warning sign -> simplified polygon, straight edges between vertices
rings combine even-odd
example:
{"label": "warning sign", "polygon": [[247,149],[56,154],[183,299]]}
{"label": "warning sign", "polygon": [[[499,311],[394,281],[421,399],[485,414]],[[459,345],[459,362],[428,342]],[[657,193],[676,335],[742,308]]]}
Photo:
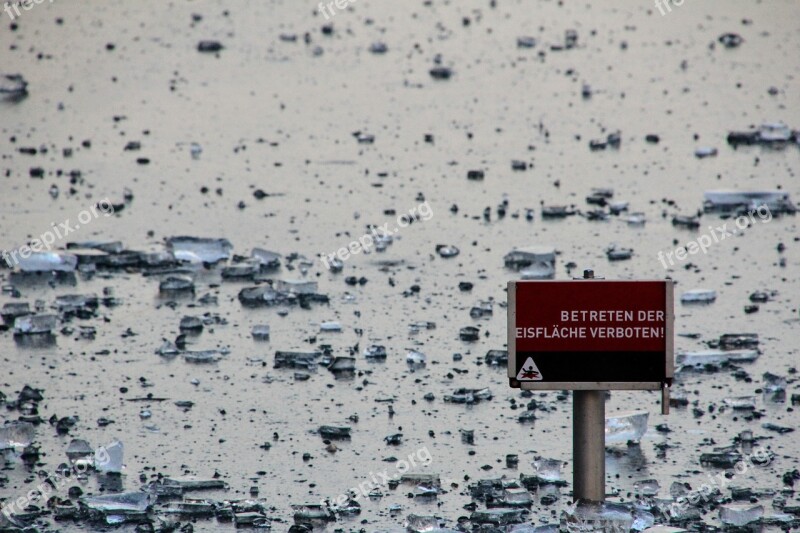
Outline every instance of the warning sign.
{"label": "warning sign", "polygon": [[508,284],[508,338],[509,354],[508,375],[512,386],[520,386],[521,381],[529,389],[658,389],[673,377],[672,331],[673,319],[672,301],[673,295],[672,281],[615,281],[590,279],[567,281],[515,281]]}
{"label": "warning sign", "polygon": [[540,381],[543,379],[541,374],[532,357],[528,357],[517,375],[517,379],[520,381]]}

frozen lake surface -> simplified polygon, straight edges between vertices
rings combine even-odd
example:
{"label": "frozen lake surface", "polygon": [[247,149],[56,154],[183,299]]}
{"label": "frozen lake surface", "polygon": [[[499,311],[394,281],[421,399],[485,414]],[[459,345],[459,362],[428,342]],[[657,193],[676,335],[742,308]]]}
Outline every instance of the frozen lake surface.
{"label": "frozen lake surface", "polygon": [[[608,502],[603,519],[639,530],[667,522],[669,505],[729,471],[728,485],[677,526],[737,524],[772,532],[799,525],[800,503],[790,484],[798,480],[798,385],[800,231],[790,203],[800,198],[800,100],[797,89],[800,5],[795,2],[685,2],[663,14],[648,0],[609,3],[487,0],[388,2],[361,0],[323,16],[313,2],[57,1],[0,16],[0,249],[18,254],[0,265],[0,401],[0,441],[5,467],[0,470],[0,503],[14,506],[15,524],[34,523],[42,530],[85,531],[128,520],[124,530],[167,530],[178,522],[206,532],[243,526],[302,531],[307,521],[331,531],[471,530],[485,523],[557,524],[570,518],[572,402],[569,393],[524,393],[509,388],[501,351],[506,348],[506,282],[524,277],[570,278],[589,268],[607,279],[674,279],[676,283],[676,350],[682,354],[672,413],[662,417],[656,392],[613,392],[605,407],[608,416],[645,410],[644,418],[615,418],[606,453]],[[51,493],[62,501],[26,501],[27,494],[66,463],[99,465]],[[309,507],[362,486],[375,497],[359,497],[360,514]],[[23,259],[19,249],[37,237],[59,252]],[[768,458],[736,473],[735,467],[756,449]],[[503,262],[513,249],[529,249],[529,264]],[[94,512],[57,521],[80,507]]]}

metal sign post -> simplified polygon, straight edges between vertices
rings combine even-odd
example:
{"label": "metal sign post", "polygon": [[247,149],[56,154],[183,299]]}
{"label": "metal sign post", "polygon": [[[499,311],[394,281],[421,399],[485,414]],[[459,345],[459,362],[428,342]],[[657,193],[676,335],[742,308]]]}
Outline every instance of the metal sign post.
{"label": "metal sign post", "polygon": [[[588,501],[599,502],[605,500],[605,390],[574,390],[573,395],[573,500],[578,501]],[[584,270],[584,279],[594,279],[594,272],[590,270]]]}
{"label": "metal sign post", "polygon": [[592,270],[586,270],[583,279],[571,281],[511,281],[508,287],[508,374],[510,387],[528,390],[573,390],[573,496],[576,501],[601,502],[605,499],[605,390],[660,390],[662,394],[662,413],[668,413],[669,389],[674,373],[673,346],[673,286],[671,280],[649,281],[611,281],[595,279]]}

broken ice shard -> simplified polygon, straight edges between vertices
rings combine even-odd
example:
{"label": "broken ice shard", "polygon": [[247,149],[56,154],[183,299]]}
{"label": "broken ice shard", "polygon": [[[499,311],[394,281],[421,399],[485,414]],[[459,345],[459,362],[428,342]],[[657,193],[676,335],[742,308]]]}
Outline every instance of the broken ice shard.
{"label": "broken ice shard", "polygon": [[612,245],[606,249],[606,253],[607,257],[610,261],[615,261],[626,260],[631,258],[633,254],[633,249],[620,247],[616,245]]}
{"label": "broken ice shard", "polygon": [[214,490],[227,488],[224,481],[220,479],[207,479],[192,477],[180,477],[178,478],[168,477],[163,479],[163,484],[177,486],[181,487],[182,491]]}
{"label": "broken ice shard", "polygon": [[182,355],[187,362],[196,363],[215,363],[222,359],[224,354],[218,350],[200,350],[196,351],[191,351],[183,352]]}
{"label": "broken ice shard", "polygon": [[340,323],[335,321],[329,321],[320,323],[320,332],[342,332],[342,327]]}
{"label": "broken ice shard", "polygon": [[173,292],[193,292],[195,288],[192,278],[185,276],[170,276],[160,282],[159,287],[160,292],[166,293]]}
{"label": "broken ice shard", "polygon": [[378,360],[379,359],[386,359],[387,353],[385,346],[381,345],[370,345],[364,350],[364,354],[365,358],[370,359]]}
{"label": "broken ice shard", "polygon": [[712,147],[698,147],[695,151],[695,156],[700,159],[710,157],[716,156],[718,152],[716,148]]}
{"label": "broken ice shard", "polygon": [[265,324],[266,325],[256,325],[252,327],[251,332],[252,335],[255,340],[260,340],[265,341],[270,339],[270,326]]}
{"label": "broken ice shard", "polygon": [[[727,213],[744,209],[756,211],[760,218],[766,216],[770,213],[796,213],[796,208],[791,201],[788,193],[782,190],[741,191],[731,190],[711,190],[704,193],[703,209],[707,212],[720,212]],[[761,215],[765,207],[769,211]]]}
{"label": "broken ice shard", "polygon": [[93,463],[94,451],[86,440],[78,439],[73,439],[67,448],[66,454],[70,462],[74,464],[89,464]]}
{"label": "broken ice shard", "polygon": [[16,318],[27,315],[32,313],[28,302],[10,302],[3,305],[2,309],[0,309],[0,316],[6,324],[13,325]]}
{"label": "broken ice shard", "polygon": [[740,504],[733,503],[720,505],[720,520],[724,525],[729,526],[741,527],[757,521],[764,515],[764,509],[761,505],[750,503],[744,503]]}
{"label": "broken ice shard", "polygon": [[459,255],[460,251],[456,246],[450,245],[438,244],[440,245],[436,245],[436,252],[443,258],[450,258]]}
{"label": "broken ice shard", "polygon": [[708,365],[719,365],[730,362],[750,362],[756,360],[759,356],[758,350],[732,350],[728,351],[716,350],[701,350],[703,351],[683,352],[677,354],[676,361],[676,365],[702,367]]}
{"label": "broken ice shard", "polygon": [[484,524],[493,524],[499,526],[514,524],[522,522],[522,510],[511,508],[494,508],[496,509],[478,510],[471,513],[470,519],[473,523]]}
{"label": "broken ice shard", "polygon": [[535,470],[535,474],[540,482],[553,483],[560,481],[562,476],[561,472],[564,462],[558,459],[544,458],[534,459],[532,464]]}
{"label": "broken ice shard", "polygon": [[426,356],[421,352],[414,350],[408,350],[406,356],[406,360],[408,364],[415,365],[424,365],[426,362]]}
{"label": "broken ice shard", "polygon": [[332,361],[328,367],[328,370],[335,372],[344,372],[351,371],[355,370],[355,358],[351,357],[335,357]]}
{"label": "broken ice shard", "polygon": [[195,263],[199,262],[212,264],[229,259],[232,249],[232,244],[226,239],[201,238],[184,236],[177,237],[171,237],[166,240],[167,250],[172,253],[177,260]]}
{"label": "broken ice shard", "polygon": [[257,260],[262,271],[267,271],[274,270],[280,267],[280,263],[281,255],[277,253],[258,248],[254,248],[251,253],[251,257]]}
{"label": "broken ice shard", "polygon": [[624,443],[630,441],[638,442],[646,432],[647,428],[649,413],[646,411],[632,411],[634,412],[625,413],[612,416],[607,416],[605,420],[605,440],[606,444],[617,443]]}
{"label": "broken ice shard", "polygon": [[20,269],[24,272],[49,272],[54,271],[71,272],[76,269],[78,261],[77,256],[68,253],[54,252],[35,252],[26,257],[20,256],[18,263]]}
{"label": "broken ice shard", "polygon": [[0,450],[7,449],[24,448],[30,445],[33,440],[35,433],[35,426],[29,422],[19,421],[7,421],[0,429]]}
{"label": "broken ice shard", "polygon": [[701,454],[699,460],[701,464],[708,465],[720,468],[733,468],[738,463],[742,461],[742,455],[734,451],[729,451],[718,451],[705,453]]}
{"label": "broken ice shard", "polygon": [[351,428],[344,426],[329,426],[325,425],[320,427],[318,431],[321,437],[328,439],[349,439],[350,437]]}
{"label": "broken ice shard", "polygon": [[316,294],[318,291],[318,285],[316,281],[298,280],[277,280],[274,287],[277,291],[294,293],[295,294]]}
{"label": "broken ice shard", "polygon": [[493,396],[489,388],[479,389],[475,389],[459,388],[450,395],[445,395],[444,398],[445,402],[461,404],[472,404],[484,400],[491,400]]}
{"label": "broken ice shard", "polygon": [[179,330],[184,331],[202,331],[204,325],[202,319],[198,317],[192,316],[183,316],[179,324]]}
{"label": "broken ice shard", "polygon": [[536,246],[520,249],[515,249],[508,253],[504,257],[505,267],[520,271],[522,278],[530,280],[537,279],[552,279],[555,274],[555,268],[556,254],[554,248],[546,246]]}
{"label": "broken ice shard", "polygon": [[753,333],[742,333],[740,334],[725,334],[721,335],[718,342],[719,348],[726,350],[745,348],[757,348],[759,341],[758,335]]}
{"label": "broken ice shard", "polygon": [[767,392],[780,392],[786,390],[787,382],[787,378],[773,374],[769,372],[765,372],[762,377],[764,381],[765,387],[764,387]]}
{"label": "broken ice shard", "polygon": [[54,315],[29,315],[17,317],[14,322],[14,335],[43,334],[49,333],[56,328],[58,318]]}
{"label": "broken ice shard", "polygon": [[692,289],[681,294],[681,303],[685,304],[690,303],[713,303],[716,299],[716,291],[707,289]]}
{"label": "broken ice shard", "polygon": [[725,404],[734,410],[755,410],[756,406],[756,401],[755,397],[751,396],[740,396],[736,397],[730,397],[723,400]]}
{"label": "broken ice shard", "polygon": [[411,514],[406,518],[406,530],[410,533],[425,533],[439,530],[440,528],[439,520],[433,516],[426,516]]}
{"label": "broken ice shard", "polygon": [[92,510],[99,511],[108,514],[142,513],[147,511],[156,501],[157,497],[153,494],[145,492],[130,492],[126,493],[112,494],[98,496],[91,496],[80,498],[79,502],[83,505]]}
{"label": "broken ice shard", "polygon": [[562,511],[562,518],[566,523],[566,531],[593,531],[616,532],[629,532],[633,525],[633,515],[631,511],[626,505],[611,503],[581,503]]}
{"label": "broken ice shard", "polygon": [[493,349],[486,352],[484,362],[487,364],[493,366],[502,366],[507,365],[508,361],[508,351],[506,350]]}
{"label": "broken ice shard", "polygon": [[313,504],[309,505],[291,505],[294,513],[294,521],[300,523],[310,521],[334,521],[336,516],[325,506],[317,504]]}
{"label": "broken ice shard", "polygon": [[2,74],[0,77],[0,95],[4,98],[18,98],[28,94],[27,87],[28,87],[28,83],[21,74]]}
{"label": "broken ice shard", "polygon": [[274,361],[274,368],[295,368],[308,369],[316,366],[316,360],[322,356],[322,352],[302,352],[276,351]]}
{"label": "broken ice shard", "polygon": [[98,448],[95,452],[94,460],[96,469],[100,472],[115,474],[121,472],[123,467],[123,461],[124,447],[121,441],[115,440],[106,446]]}
{"label": "broken ice shard", "polygon": [[634,489],[636,493],[646,496],[653,496],[657,494],[660,488],[659,480],[653,479],[647,479],[645,480],[639,480],[634,483]]}

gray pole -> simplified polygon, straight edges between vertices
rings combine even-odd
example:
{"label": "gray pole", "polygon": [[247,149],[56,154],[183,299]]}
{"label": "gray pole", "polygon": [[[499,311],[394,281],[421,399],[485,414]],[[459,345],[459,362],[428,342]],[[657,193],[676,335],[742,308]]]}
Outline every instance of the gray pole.
{"label": "gray pole", "polygon": [[575,390],[573,394],[573,492],[574,500],[599,502],[604,501],[605,493],[605,414],[605,392],[597,390]]}
{"label": "gray pole", "polygon": [[[573,496],[575,501],[582,501],[603,502],[605,497],[605,391],[599,390],[574,390],[573,395]],[[590,279],[594,278],[593,270],[585,270],[584,279]]]}

